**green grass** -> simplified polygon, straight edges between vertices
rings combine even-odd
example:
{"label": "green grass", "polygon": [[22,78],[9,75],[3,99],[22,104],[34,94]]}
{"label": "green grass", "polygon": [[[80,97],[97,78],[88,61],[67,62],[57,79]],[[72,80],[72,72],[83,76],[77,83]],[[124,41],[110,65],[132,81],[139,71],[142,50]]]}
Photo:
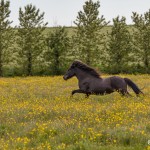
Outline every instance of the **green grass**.
{"label": "green grass", "polygon": [[[74,78],[65,82],[61,76],[53,77],[38,77],[16,78],[0,78],[0,89],[1,93],[0,98],[0,149],[12,150],[21,149],[29,150],[30,149],[35,149],[70,150],[143,150],[149,150],[148,144],[148,140],[150,140],[150,86],[149,75],[121,75],[131,79],[141,87],[146,86],[144,90],[145,96],[139,97],[134,96],[129,98],[121,97],[118,93],[102,96],[91,96],[87,99],[81,94],[76,94],[72,99],[70,96],[71,91],[78,88],[77,85],[77,80]],[[135,94],[130,90],[131,95]]]}

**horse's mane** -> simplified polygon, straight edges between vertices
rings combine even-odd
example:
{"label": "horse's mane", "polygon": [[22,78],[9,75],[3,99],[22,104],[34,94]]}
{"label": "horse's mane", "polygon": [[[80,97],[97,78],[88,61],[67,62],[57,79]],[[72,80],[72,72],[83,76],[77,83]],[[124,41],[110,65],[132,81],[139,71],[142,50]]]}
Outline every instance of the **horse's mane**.
{"label": "horse's mane", "polygon": [[94,69],[92,68],[80,61],[77,60],[73,62],[72,65],[73,66],[78,67],[80,69],[84,70],[84,71],[89,73],[91,75],[97,78],[100,78],[100,74]]}

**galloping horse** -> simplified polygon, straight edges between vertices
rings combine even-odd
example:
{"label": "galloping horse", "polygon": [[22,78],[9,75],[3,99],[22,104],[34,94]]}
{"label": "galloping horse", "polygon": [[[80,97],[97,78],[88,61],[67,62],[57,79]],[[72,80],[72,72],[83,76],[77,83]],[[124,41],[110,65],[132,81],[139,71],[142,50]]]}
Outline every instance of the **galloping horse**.
{"label": "galloping horse", "polygon": [[92,68],[85,64],[80,61],[74,61],[64,76],[63,75],[64,80],[68,80],[70,78],[74,76],[76,76],[78,80],[79,89],[71,91],[73,96],[76,93],[82,93],[86,94],[87,97],[92,94],[100,95],[109,94],[114,92],[117,91],[122,95],[130,95],[128,91],[127,90],[127,85],[131,87],[135,93],[136,95],[143,94],[143,93],[134,82],[127,78],[123,78],[116,76],[109,77],[107,78],[103,78]]}

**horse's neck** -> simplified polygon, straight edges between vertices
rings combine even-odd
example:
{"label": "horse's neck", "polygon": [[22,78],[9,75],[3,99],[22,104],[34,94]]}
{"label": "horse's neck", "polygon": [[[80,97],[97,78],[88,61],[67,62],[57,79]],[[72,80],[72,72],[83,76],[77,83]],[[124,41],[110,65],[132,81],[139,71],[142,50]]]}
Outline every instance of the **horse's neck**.
{"label": "horse's neck", "polygon": [[85,78],[89,76],[86,72],[78,68],[76,68],[76,76],[79,81],[81,81],[85,79]]}
{"label": "horse's neck", "polygon": [[92,77],[90,74],[78,68],[77,67],[76,76],[79,81],[81,81],[85,79],[85,78]]}
{"label": "horse's neck", "polygon": [[96,78],[100,80],[101,81],[104,79],[100,77],[99,78],[97,77],[95,77],[90,74],[89,73],[78,68],[76,68],[76,76],[79,81],[82,81],[86,79],[87,78]]}

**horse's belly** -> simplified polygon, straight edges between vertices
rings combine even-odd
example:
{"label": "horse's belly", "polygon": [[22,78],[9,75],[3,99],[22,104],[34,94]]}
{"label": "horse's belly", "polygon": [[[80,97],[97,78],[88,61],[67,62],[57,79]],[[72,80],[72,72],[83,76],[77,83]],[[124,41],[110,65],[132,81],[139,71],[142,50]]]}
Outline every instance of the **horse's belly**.
{"label": "horse's belly", "polygon": [[97,95],[101,94],[99,95],[108,94],[109,94],[113,92],[113,89],[111,87],[107,86],[97,86],[93,88],[91,92]]}

